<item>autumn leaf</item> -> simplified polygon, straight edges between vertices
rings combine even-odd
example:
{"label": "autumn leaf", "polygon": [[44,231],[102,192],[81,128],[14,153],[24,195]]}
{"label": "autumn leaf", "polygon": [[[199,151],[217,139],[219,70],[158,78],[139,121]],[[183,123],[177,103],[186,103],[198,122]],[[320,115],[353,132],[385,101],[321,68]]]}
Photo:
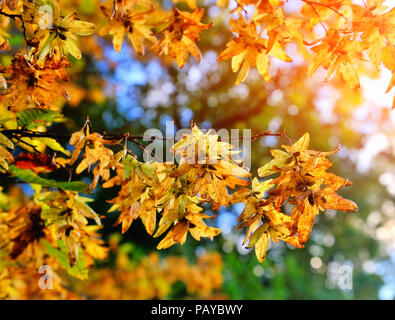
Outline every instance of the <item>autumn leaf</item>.
{"label": "autumn leaf", "polygon": [[113,10],[100,6],[101,9],[104,14],[109,20],[108,24],[99,31],[99,35],[103,36],[108,34],[113,36],[113,43],[114,49],[118,52],[121,50],[122,44],[126,35],[136,51],[140,55],[144,55],[144,41],[147,40],[154,43],[157,41],[156,37],[152,35],[152,25],[149,24],[150,17],[155,10],[154,6],[147,9],[140,10],[125,8],[122,10],[117,10],[114,15]]}
{"label": "autumn leaf", "polygon": [[3,9],[5,5],[11,10],[15,10],[16,9],[18,4],[18,0],[4,0],[0,2],[0,10],[2,10]]}
{"label": "autumn leaf", "polygon": [[91,186],[91,190],[95,189],[99,181],[100,177],[105,181],[110,180],[110,170],[113,169],[122,168],[121,163],[116,159],[113,151],[105,146],[105,143],[108,142],[103,136],[97,133],[89,133],[89,125],[84,133],[84,129],[83,129],[72,134],[70,141],[70,145],[75,146],[70,160],[68,165],[73,165],[78,158],[83,149],[85,150],[82,161],[79,164],[76,169],[76,175],[86,170],[90,170],[91,166],[94,166],[93,173],[94,177]]}
{"label": "autumn leaf", "polygon": [[336,76],[338,79],[342,79],[353,89],[359,88],[359,77],[356,69],[353,63],[353,58],[360,53],[360,48],[358,43],[353,41],[349,35],[340,35],[339,30],[330,30],[320,44],[312,48],[312,50],[315,54],[307,72],[308,77],[316,71],[319,66],[321,66],[328,70],[327,79],[329,79],[336,70]]}
{"label": "autumn leaf", "polygon": [[175,154],[181,156],[179,166],[175,171],[171,173],[171,177],[180,177],[186,174],[194,185],[194,194],[200,193],[200,197],[208,201],[213,199],[216,211],[222,205],[227,206],[230,202],[227,187],[234,189],[238,186],[248,186],[250,181],[242,179],[249,177],[250,173],[232,160],[232,156],[239,152],[232,150],[233,146],[227,142],[219,141],[218,135],[212,134],[210,132],[204,133],[195,125],[192,126],[191,134],[186,135],[171,148]]}
{"label": "autumn leaf", "polygon": [[40,215],[41,211],[41,207],[32,203],[29,203],[25,206],[19,208],[15,215],[14,219],[10,220],[10,225],[18,230],[17,235],[12,239],[13,245],[10,254],[11,259],[16,259],[25,251],[28,246],[38,246],[41,238],[47,237],[51,240],[51,235],[49,230],[45,226],[45,221],[41,219]]}
{"label": "autumn leaf", "polygon": [[291,62],[292,60],[286,53],[283,45],[277,41],[269,42],[268,39],[262,38],[258,32],[256,21],[252,20],[248,22],[242,16],[237,20],[230,19],[231,32],[237,33],[238,37],[227,43],[227,48],[219,55],[217,60],[220,61],[232,59],[232,72],[239,72],[239,73],[235,83],[237,85],[245,80],[251,67],[257,67],[258,71],[266,82],[271,78],[269,73],[270,61],[269,56],[275,57],[287,62]]}
{"label": "autumn leaf", "polygon": [[191,13],[174,9],[170,17],[168,17],[163,23],[167,26],[156,34],[162,36],[152,48],[157,55],[165,55],[175,59],[179,68],[182,68],[185,64],[188,58],[189,53],[192,54],[200,63],[201,57],[201,53],[195,42],[199,39],[199,35],[201,31],[210,28],[212,24],[204,24],[200,22],[203,16],[204,10],[200,8],[198,8]]}
{"label": "autumn leaf", "polygon": [[[52,22],[50,27],[45,26],[38,29],[30,40],[31,45],[36,49],[31,51],[30,56],[33,57],[37,57],[37,63],[41,68],[45,63],[47,56],[51,57],[57,54],[57,50],[64,56],[71,54],[75,59],[80,59],[82,55],[77,43],[77,36],[89,36],[95,32],[95,25],[91,23],[79,20],[76,13],[71,13],[66,16],[62,16],[59,11],[59,9],[55,3],[49,2],[46,4],[52,8]],[[37,14],[39,4],[33,2],[29,2],[24,8],[24,14],[25,21],[34,24],[42,24],[45,18],[45,13]]]}
{"label": "autumn leaf", "polygon": [[66,57],[61,58],[53,56],[51,59],[47,59],[41,68],[36,62],[31,62],[23,55],[16,55],[10,66],[0,69],[5,76],[10,87],[1,94],[0,99],[7,99],[7,103],[13,111],[20,111],[31,108],[39,108],[51,109],[55,107],[54,104],[59,97],[63,96],[67,98],[68,94],[62,83],[69,80],[66,69],[72,66]]}
{"label": "autumn leaf", "polygon": [[[195,240],[200,241],[200,237],[207,237],[212,238],[220,233],[220,229],[207,226],[203,221],[203,218],[211,218],[207,216],[198,212],[191,211],[187,209],[187,213],[185,214],[184,219],[176,223],[170,230],[158,245],[157,248],[158,250],[167,248],[177,243],[184,244],[186,240],[188,231],[192,236]],[[198,210],[201,211],[200,207]]]}
{"label": "autumn leaf", "polygon": [[56,163],[54,157],[50,157],[49,155],[42,153],[43,154],[23,153],[17,156],[14,161],[15,166],[21,169],[30,169],[36,173],[49,172],[53,171],[57,169]]}
{"label": "autumn leaf", "polygon": [[[264,190],[271,188],[267,191],[268,199],[264,203],[266,204],[271,203],[276,208],[280,208],[287,200],[295,206],[291,215],[286,224],[290,231],[284,240],[295,246],[301,245],[307,241],[311,232],[315,217],[321,211],[328,209],[339,210],[353,212],[358,209],[356,204],[349,200],[343,198],[335,193],[345,186],[350,185],[350,183],[342,178],[326,171],[332,164],[326,157],[332,155],[340,149],[338,148],[328,152],[322,152],[308,149],[310,141],[310,136],[306,133],[297,141],[293,144],[289,145],[281,145],[285,151],[279,150],[271,150],[274,159],[258,169],[258,174],[263,177],[274,174],[279,175],[263,185]],[[259,191],[259,184],[256,180],[253,185]],[[298,234],[298,240],[293,236]],[[255,204],[253,210],[255,210]]]}

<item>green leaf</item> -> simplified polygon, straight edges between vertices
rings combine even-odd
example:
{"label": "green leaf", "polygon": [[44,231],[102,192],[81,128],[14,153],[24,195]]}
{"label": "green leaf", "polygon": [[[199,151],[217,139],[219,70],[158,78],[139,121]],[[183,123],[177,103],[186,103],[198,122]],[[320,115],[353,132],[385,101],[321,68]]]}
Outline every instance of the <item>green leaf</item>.
{"label": "green leaf", "polygon": [[[0,186],[0,210],[2,210],[7,211],[9,206],[9,202],[10,202],[8,197],[7,194],[3,193],[3,187]],[[1,216],[1,212],[0,214]]]}
{"label": "green leaf", "polygon": [[123,166],[124,164],[124,180],[126,180],[130,178],[134,172],[136,168],[139,164],[137,160],[132,156],[130,155],[126,155],[126,156],[122,161]]}
{"label": "green leaf", "polygon": [[97,214],[90,206],[85,203],[85,201],[91,201],[94,199],[91,199],[83,197],[78,197],[78,196],[74,198],[74,201],[77,208],[82,212],[85,217],[93,219],[96,223],[96,224],[101,225],[101,221],[99,216]]}
{"label": "green leaf", "polygon": [[15,267],[17,264],[16,265],[15,261],[9,261],[9,259],[7,259],[7,256],[10,254],[5,251],[0,250],[0,271],[2,271],[8,267],[13,266]]}
{"label": "green leaf", "polygon": [[66,182],[62,182],[51,179],[46,179],[39,176],[31,170],[25,169],[21,169],[13,165],[9,166],[9,172],[18,178],[24,181],[29,183],[38,184],[43,186],[57,188],[74,191],[88,193],[89,185],[85,183],[80,181]]}
{"label": "green leaf", "polygon": [[41,240],[47,250],[48,254],[56,258],[61,265],[63,267],[67,270],[68,274],[78,279],[83,280],[88,279],[88,269],[86,265],[86,262],[83,250],[79,247],[78,259],[74,267],[70,267],[67,250],[65,243],[61,239],[58,243],[59,249],[54,248],[49,242],[45,240]]}
{"label": "green leaf", "polygon": [[0,132],[0,144],[10,149],[14,149],[14,145],[13,142]]}
{"label": "green leaf", "polygon": [[156,174],[156,170],[154,166],[152,164],[148,163],[145,163],[141,165],[141,169],[143,173],[150,177],[154,176]]}
{"label": "green leaf", "polygon": [[15,33],[11,34],[13,35],[9,35],[9,39],[7,36],[7,38],[11,47],[17,46],[21,46],[24,42],[24,40],[23,35]]}
{"label": "green leaf", "polygon": [[0,125],[2,125],[9,121],[13,120],[13,118],[7,117],[9,118],[4,118],[0,119]]}
{"label": "green leaf", "polygon": [[47,146],[51,149],[62,153],[67,156],[69,156],[71,155],[70,151],[66,150],[59,142],[52,138],[34,138],[43,141],[44,141]]}
{"label": "green leaf", "polygon": [[18,112],[17,117],[17,122],[19,126],[25,127],[28,129],[32,129],[36,127],[44,124],[47,122],[59,122],[63,120],[62,115],[58,113],[51,110],[39,108],[33,108]]}
{"label": "green leaf", "polygon": [[94,13],[96,8],[95,3],[93,0],[82,0],[79,5],[79,11],[80,13],[85,15],[89,15]]}
{"label": "green leaf", "polygon": [[254,231],[255,232],[251,235],[249,243],[247,247],[245,248],[251,248],[256,245],[256,244],[260,239],[265,232],[267,232],[268,228],[268,224],[264,223]]}

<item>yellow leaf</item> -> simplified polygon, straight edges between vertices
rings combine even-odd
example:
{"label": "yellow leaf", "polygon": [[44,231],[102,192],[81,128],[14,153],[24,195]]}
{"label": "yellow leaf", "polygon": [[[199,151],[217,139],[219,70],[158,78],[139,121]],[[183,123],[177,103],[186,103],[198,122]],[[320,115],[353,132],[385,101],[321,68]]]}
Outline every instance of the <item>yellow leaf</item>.
{"label": "yellow leaf", "polygon": [[259,262],[263,262],[266,256],[266,254],[270,240],[270,236],[268,232],[266,230],[256,244],[255,247],[255,253]]}

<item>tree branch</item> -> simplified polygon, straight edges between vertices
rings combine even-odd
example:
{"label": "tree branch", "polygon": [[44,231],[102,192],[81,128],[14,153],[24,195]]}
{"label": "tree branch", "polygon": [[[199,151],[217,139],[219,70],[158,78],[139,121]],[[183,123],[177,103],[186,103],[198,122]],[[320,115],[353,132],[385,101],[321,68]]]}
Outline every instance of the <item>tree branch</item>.
{"label": "tree branch", "polygon": [[[3,130],[0,130],[1,133],[10,139],[15,139],[18,141],[23,138],[47,138],[67,140],[71,139],[71,135],[61,135],[50,132],[43,132],[35,131],[24,129],[7,129]],[[125,139],[136,144],[140,147],[143,145],[137,140],[142,140],[148,142],[173,140],[175,137],[150,136],[150,137],[143,135],[130,135],[128,132],[119,134],[109,134],[105,132],[101,134],[103,139],[115,142],[117,141],[121,141]],[[290,139],[286,134],[284,129],[280,132],[273,132],[269,130],[262,133],[256,134],[249,138],[239,137],[239,138],[224,140],[225,141],[230,141],[251,139],[252,142],[264,136],[273,136],[282,137],[286,138],[289,144],[293,144]]]}
{"label": "tree branch", "polygon": [[337,5],[343,4],[342,3],[342,1],[340,1],[337,3],[329,5],[330,4],[321,3],[309,0],[301,0],[304,2],[310,5],[315,12],[316,12],[314,5],[319,6],[321,6],[333,11],[339,15],[347,20],[347,17],[346,17],[339,11],[335,8],[332,6]]}
{"label": "tree branch", "polygon": [[2,11],[0,11],[0,15],[2,15],[12,19],[15,21],[17,17],[21,22],[21,27],[22,25],[24,39],[28,47],[32,45],[31,44],[29,40],[27,39],[26,32],[26,28],[25,23],[22,17],[22,15],[14,14],[9,14]]}

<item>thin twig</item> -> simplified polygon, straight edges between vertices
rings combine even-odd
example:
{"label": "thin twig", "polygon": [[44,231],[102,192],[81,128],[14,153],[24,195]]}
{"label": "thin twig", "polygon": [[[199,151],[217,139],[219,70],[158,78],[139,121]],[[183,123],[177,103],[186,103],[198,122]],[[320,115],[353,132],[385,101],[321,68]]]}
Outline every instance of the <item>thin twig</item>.
{"label": "thin twig", "polygon": [[326,32],[328,31],[322,20],[320,15],[312,3],[308,1],[304,1],[312,8],[313,11],[317,16],[322,27],[323,27]]}
{"label": "thin twig", "polygon": [[9,14],[2,11],[0,11],[0,15],[1,15],[5,16],[14,20],[17,18],[21,21],[21,24],[23,32],[24,39],[28,47],[32,45],[31,44],[29,40],[27,38],[26,32],[26,28],[25,23],[22,17],[22,15],[14,14]]}
{"label": "thin twig", "polygon": [[[18,139],[23,137],[32,138],[48,138],[68,140],[71,138],[71,135],[61,135],[51,132],[46,132],[34,131],[22,128],[23,129],[10,129],[0,130],[0,132],[9,138]],[[103,139],[111,141],[122,141],[125,139],[128,141],[138,144],[138,140],[150,142],[159,141],[173,141],[174,137],[151,136],[139,135],[130,135],[128,132],[119,134],[109,134],[105,132],[102,135]],[[290,138],[286,135],[285,130],[278,132],[273,132],[269,130],[252,136],[249,138],[241,137],[237,138],[233,138],[221,140],[223,141],[245,140],[249,139],[253,141],[265,136],[274,136],[286,138],[290,145],[292,144]],[[91,129],[91,126],[89,120],[87,120],[84,126],[89,125]]]}
{"label": "thin twig", "polygon": [[112,14],[110,18],[111,21],[114,17],[117,11],[117,7],[116,0],[113,0],[113,9]]}
{"label": "thin twig", "polygon": [[[333,11],[339,15],[347,20],[347,17],[346,17],[339,11],[335,8],[331,6],[334,4],[330,5],[323,3],[321,3],[309,0],[301,0],[304,2],[310,5],[311,6],[315,5],[324,7]],[[335,4],[340,4],[343,2],[341,1],[337,3]]]}

